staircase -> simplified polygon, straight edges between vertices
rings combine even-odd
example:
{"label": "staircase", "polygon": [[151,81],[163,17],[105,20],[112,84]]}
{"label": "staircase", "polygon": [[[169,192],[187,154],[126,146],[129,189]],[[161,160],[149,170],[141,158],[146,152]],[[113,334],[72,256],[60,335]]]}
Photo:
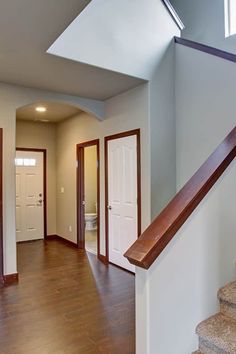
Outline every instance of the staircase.
{"label": "staircase", "polygon": [[218,297],[220,304],[220,312],[204,321],[200,323],[197,327],[196,332],[199,337],[199,350],[193,354],[236,354],[236,281],[228,284],[222,288],[218,292]]}

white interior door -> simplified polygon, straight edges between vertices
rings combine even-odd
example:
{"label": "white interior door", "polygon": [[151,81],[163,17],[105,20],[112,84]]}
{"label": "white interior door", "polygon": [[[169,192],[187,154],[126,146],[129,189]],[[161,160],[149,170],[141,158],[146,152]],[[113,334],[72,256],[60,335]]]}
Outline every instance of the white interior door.
{"label": "white interior door", "polygon": [[44,237],[44,218],[43,181],[43,152],[17,151],[16,154],[16,241],[23,241],[41,239]]}
{"label": "white interior door", "polygon": [[134,272],[135,267],[129,263],[127,259],[123,255],[132,244],[138,238],[137,193],[137,139],[136,135],[125,137],[108,141],[108,221],[109,243],[109,261],[126,269]]}

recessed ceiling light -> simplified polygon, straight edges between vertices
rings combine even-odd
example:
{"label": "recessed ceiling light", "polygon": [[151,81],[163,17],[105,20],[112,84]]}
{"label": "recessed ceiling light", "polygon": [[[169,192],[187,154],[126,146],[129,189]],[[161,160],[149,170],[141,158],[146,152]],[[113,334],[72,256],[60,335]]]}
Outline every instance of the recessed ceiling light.
{"label": "recessed ceiling light", "polygon": [[46,108],[42,106],[39,106],[34,109],[38,112],[42,112],[40,113],[46,112],[47,109]]}

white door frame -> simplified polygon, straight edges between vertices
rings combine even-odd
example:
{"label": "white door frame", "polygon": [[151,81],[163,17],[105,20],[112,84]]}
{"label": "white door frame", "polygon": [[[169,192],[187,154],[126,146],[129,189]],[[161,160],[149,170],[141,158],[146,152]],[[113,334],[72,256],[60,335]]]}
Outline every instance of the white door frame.
{"label": "white door frame", "polygon": [[108,142],[111,140],[118,139],[126,137],[135,135],[137,140],[137,218],[138,234],[139,237],[141,233],[141,161],[140,138],[140,129],[136,129],[108,136],[104,138],[105,148],[105,233],[106,263],[109,263],[109,220],[108,207],[107,209],[109,199],[108,186]]}
{"label": "white door frame", "polygon": [[44,239],[48,238],[47,237],[47,166],[47,151],[46,149],[28,148],[16,147],[16,151],[36,152],[42,152],[43,154],[43,220],[44,226],[43,224],[44,235]]}

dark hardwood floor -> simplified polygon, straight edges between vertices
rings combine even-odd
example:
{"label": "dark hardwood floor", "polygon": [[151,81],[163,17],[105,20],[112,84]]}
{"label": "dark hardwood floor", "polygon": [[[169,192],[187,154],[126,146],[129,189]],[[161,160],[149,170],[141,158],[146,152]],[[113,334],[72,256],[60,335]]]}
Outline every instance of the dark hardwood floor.
{"label": "dark hardwood floor", "polygon": [[134,276],[113,266],[106,267],[94,257],[54,239],[53,241],[37,241],[18,245],[18,260],[19,284],[0,289],[0,354],[92,354],[96,353],[113,354],[135,354],[134,313]]}

